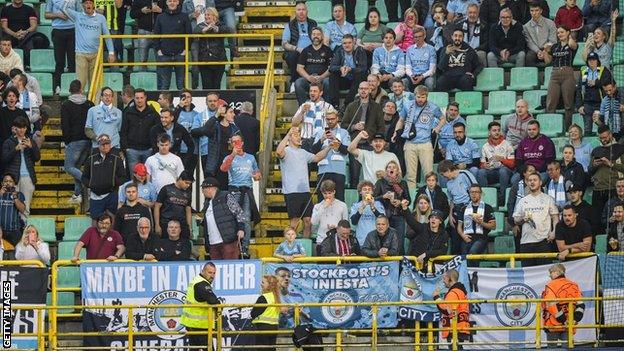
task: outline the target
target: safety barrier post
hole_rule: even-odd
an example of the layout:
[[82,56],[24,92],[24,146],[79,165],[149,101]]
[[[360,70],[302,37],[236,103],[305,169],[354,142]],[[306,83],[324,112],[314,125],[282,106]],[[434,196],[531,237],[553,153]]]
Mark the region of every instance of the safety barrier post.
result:
[[[452,348],[453,351],[457,351],[458,349],[458,341],[457,320],[457,313],[455,313],[452,318],[451,323],[452,341],[451,339],[452,345],[451,344]],[[459,306],[454,306],[454,310],[455,309]]]
[[428,351],[434,351],[433,340],[434,342],[433,326],[433,322],[428,322],[427,327],[427,337],[428,347]]
[[37,339],[38,349],[40,350],[44,350],[45,348],[45,339],[43,336],[43,329],[45,328],[44,319],[45,309],[39,309],[37,310],[38,316],[37,321],[38,319],[37,335]]
[[184,80],[185,84],[184,85],[186,89],[190,89],[191,87],[189,80],[189,60],[190,52],[188,42],[190,37],[186,36],[184,37],[185,45],[185,55],[184,76]]
[[217,319],[216,317],[217,325],[217,336],[216,349],[217,351],[221,351],[222,349],[222,317],[221,319],[222,313],[222,307],[217,307]]
[[58,261],[52,264],[51,271],[51,291],[52,289],[51,303],[52,309],[49,318],[49,322],[50,326],[49,330],[50,336],[49,338],[50,342],[50,349],[55,350],[57,346],[57,310],[58,296],[57,298],[58,290],[57,282],[58,274]]
[[568,305],[567,326],[567,336],[568,336],[567,340],[568,348],[572,349],[574,346],[574,301],[568,301]]
[[420,351],[421,347],[420,346],[420,335],[421,337],[420,328],[420,323],[419,321],[415,321],[415,329],[414,338],[415,342],[414,347],[414,351]]
[[129,351],[133,351],[134,347],[133,346],[133,338],[134,340],[133,329],[134,318],[133,315],[133,307],[129,307],[128,312],[128,349]]
[[378,327],[377,322],[378,306],[373,304],[372,309],[372,324],[371,341],[372,351],[376,351],[377,349],[377,345],[378,341],[377,339]]
[[515,268],[515,257],[513,256],[511,256],[509,260],[510,266],[510,268]]
[[301,307],[297,304],[292,308],[294,308],[293,313],[294,311],[294,323],[295,325],[299,325],[300,323],[300,319]]
[[535,345],[537,349],[541,349],[541,303],[536,303],[536,319],[535,317],[536,322],[535,324],[536,330],[535,339],[536,343]]
[[336,351],[342,351],[342,333],[341,331],[337,331],[336,334]]
[[213,340],[213,333],[214,320],[215,320],[214,316],[214,312],[212,307],[208,307],[208,313],[207,315],[208,321],[212,321],[213,323],[209,323],[209,326],[207,332],[207,351],[212,351],[213,345],[212,338]]

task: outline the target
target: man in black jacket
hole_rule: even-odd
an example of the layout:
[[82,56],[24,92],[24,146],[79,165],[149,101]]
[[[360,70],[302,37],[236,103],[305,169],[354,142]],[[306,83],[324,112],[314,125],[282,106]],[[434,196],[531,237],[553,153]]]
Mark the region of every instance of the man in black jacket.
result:
[[[486,23],[480,15],[479,5],[473,3],[468,5],[467,10],[466,17],[456,24],[456,28],[461,28],[464,33],[464,41],[475,50],[476,53],[482,66],[486,67],[487,63],[486,55],[487,56],[489,36],[489,31],[491,24]],[[497,13],[497,19],[498,17],[498,11]]]
[[[170,109],[162,109],[160,113],[160,123],[153,126],[150,130],[150,138],[153,154],[158,153],[158,136],[164,133],[172,136],[171,141],[171,147],[169,151],[181,158],[184,164],[188,164],[192,159],[195,146],[194,140],[189,133],[183,126],[176,122],[174,122],[174,112]],[[182,142],[187,146],[187,152],[183,155],[180,150]]]
[[123,161],[120,157],[111,153],[112,146],[110,137],[106,134],[101,134],[98,138],[98,152],[90,156],[87,160],[85,164],[82,177],[82,181],[90,190],[90,215],[93,220],[93,225],[96,226],[96,219],[107,212],[113,218],[117,210],[117,193],[118,187],[126,181],[126,172]]
[[158,239],[151,231],[151,224],[149,218],[143,217],[137,221],[136,233],[131,236],[127,239],[125,257],[128,259],[137,260],[152,261],[156,260],[155,251],[154,252]]
[[239,114],[235,118],[235,124],[239,129],[244,141],[244,152],[256,156],[259,149],[260,141],[260,123],[258,119],[253,116],[253,104],[248,101],[244,101],[241,105]]
[[367,69],[367,58],[366,54],[361,47],[355,45],[355,38],[350,34],[344,34],[342,41],[342,46],[336,49],[333,56],[329,67],[330,77],[329,76],[328,102],[338,109],[339,105],[339,91],[342,89],[349,89],[344,102],[344,106],[348,105],[355,97],[360,82],[364,80]]
[[155,252],[156,259],[160,261],[186,261],[190,260],[191,250],[191,243],[188,238],[181,238],[181,229],[180,222],[176,220],[169,220],[167,227],[167,237],[159,240],[154,250]]
[[460,90],[467,91],[473,90],[476,81],[476,77],[483,68],[478,58],[474,49],[464,42],[464,33],[461,28],[456,28],[453,32],[452,38],[453,43],[440,50],[438,64],[438,69],[442,72],[437,82],[437,91],[449,91],[456,88]]
[[147,95],[145,89],[139,88],[134,90],[134,104],[125,109],[123,113],[120,134],[120,146],[126,157],[128,169],[133,169],[137,163],[145,163],[148,157],[152,155],[152,141],[150,138],[150,132],[153,127],[159,124],[159,116],[152,106],[147,104]]
[[488,67],[498,67],[499,64],[510,63],[514,63],[516,67],[523,67],[525,63],[525,51],[526,43],[521,23],[513,20],[513,15],[511,9],[505,7],[500,13],[500,19],[499,23],[492,26],[489,35],[489,51],[487,55]]
[[60,115],[63,140],[65,144],[65,155],[64,170],[74,178],[74,193],[69,201],[71,203],[78,204],[82,204],[82,174],[81,167],[89,153],[91,142],[89,138],[85,135],[84,128],[88,111],[94,104],[86,98],[83,94],[82,86],[80,80],[73,80],[70,84],[69,89],[70,95],[68,99],[61,104],[61,110]]
[[327,236],[320,245],[320,256],[356,256],[361,255],[361,250],[358,242],[354,235],[351,235],[351,226],[348,220],[340,220],[338,223],[336,228],[329,231]]
[[[136,23],[138,28],[137,35],[148,35],[153,34],[154,26],[156,19],[166,6],[166,0],[133,0],[130,11],[130,17],[136,20]],[[154,38],[141,38],[136,40],[138,52],[138,59],[142,62],[147,62],[149,49],[154,47]],[[143,66],[139,68],[142,72],[147,70],[147,66]]]
[[299,56],[303,49],[311,44],[310,33],[313,27],[317,27],[317,22],[308,17],[308,10],[305,1],[297,1],[295,9],[295,18],[288,22],[285,27],[282,36],[282,46],[284,50],[284,59],[290,71],[290,83],[291,81],[290,93],[294,92],[295,88],[294,84],[299,76],[296,70]]
[[151,218],[151,213],[148,207],[145,206],[138,202],[138,186],[134,183],[129,183],[123,190],[125,193],[126,201],[117,211],[114,223],[114,229],[121,234],[125,244],[127,243],[128,239],[137,233],[137,228],[138,220],[143,217]]
[[[188,34],[192,33],[190,21],[187,15],[181,12],[180,0],[167,0],[167,7],[156,19],[154,26],[154,34]],[[159,38],[155,40],[156,58],[158,62],[183,62],[185,59],[185,55],[190,54],[185,52],[184,39]],[[176,84],[178,90],[184,89],[184,65],[173,66],[157,65],[157,84],[158,90],[168,90],[171,82],[171,72],[175,68]]]

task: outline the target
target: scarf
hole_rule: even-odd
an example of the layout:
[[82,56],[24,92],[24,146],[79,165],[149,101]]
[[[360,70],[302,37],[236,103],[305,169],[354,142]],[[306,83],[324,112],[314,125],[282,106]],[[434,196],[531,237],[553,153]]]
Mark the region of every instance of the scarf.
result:
[[468,204],[464,210],[463,225],[465,234],[476,234],[480,235],[484,234],[483,227],[473,220],[472,214],[476,213],[477,214],[484,218],[485,206],[484,201],[479,201],[477,212],[473,212],[473,203]]
[[549,196],[553,198],[557,207],[561,208],[566,204],[565,184],[563,175],[560,175],[556,184],[552,179],[549,183],[547,191]]
[[384,177],[384,178],[392,188],[395,193],[400,197],[401,196],[403,192],[403,188],[401,186],[401,177],[397,171],[397,173],[394,178],[387,174]]
[[30,105],[29,92],[26,90],[24,90],[24,91],[20,93],[22,102],[22,109],[27,112],[30,111]]
[[518,201],[523,198],[526,194],[525,193],[525,187],[524,180],[520,180],[518,183],[518,190],[516,196],[516,201]]
[[341,240],[337,234],[335,235],[337,254],[343,256],[347,256],[351,255],[349,241],[349,239],[343,240]]
[[73,94],[68,97],[68,100],[75,104],[76,104],[80,105],[86,102],[86,96],[82,94]]
[[427,186],[425,189],[425,193],[428,197],[430,201],[431,207],[435,206],[434,205],[435,193],[435,187],[433,190],[429,190],[429,189]]
[[117,121],[119,118],[119,116],[110,112],[113,110],[113,105],[108,106],[106,105],[102,102],[100,102],[100,107],[104,113],[104,117],[103,122],[107,123],[111,123]]
[[445,22],[441,24],[435,23],[435,28],[430,40],[434,45],[435,50],[436,52],[441,48],[444,46],[443,37],[443,28],[446,24],[446,20]]
[[480,44],[480,25],[481,27],[480,19],[478,19],[476,23],[474,25],[474,29],[472,35],[470,35],[470,26],[467,20],[463,21],[462,24],[462,28],[461,28],[465,35],[465,42],[474,49],[475,48],[477,48]]

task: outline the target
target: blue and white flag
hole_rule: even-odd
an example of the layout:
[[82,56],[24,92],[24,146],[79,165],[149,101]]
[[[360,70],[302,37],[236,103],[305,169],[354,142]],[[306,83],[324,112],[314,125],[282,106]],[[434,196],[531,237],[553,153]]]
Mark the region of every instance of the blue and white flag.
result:
[[[468,275],[466,267],[466,263],[461,256],[455,256],[453,259],[442,265],[435,265],[435,273],[427,273],[417,270],[407,258],[404,258],[402,262],[402,271],[400,277],[400,301],[405,302],[432,301],[434,292],[436,288],[440,291],[442,295],[447,291],[442,279],[443,273],[451,269],[456,269],[459,274],[459,281],[468,289]],[[413,304],[409,305],[400,306],[398,312],[399,318],[420,321],[438,321],[440,318],[439,310],[435,304]]]
[[[610,254],[601,256],[601,260],[605,262],[601,267],[601,271],[603,295],[605,297],[624,297],[624,256],[620,255],[614,255]],[[607,325],[624,325],[624,300],[610,300],[604,301],[602,305],[604,317],[604,323]]]
[[[106,335],[110,332],[127,332],[129,318],[133,318],[133,330],[143,332],[184,332],[185,328],[180,322],[182,309],[178,307],[166,308],[136,308],[130,317],[127,309],[100,309],[97,305],[182,305],[186,299],[186,292],[191,280],[201,272],[205,262],[159,262],[155,263],[135,262],[126,263],[84,263],[80,265],[83,304],[94,308],[83,311],[83,328],[85,332],[100,332],[98,337],[85,337],[85,346],[114,347],[128,349],[127,337]],[[215,295],[224,303],[246,303],[253,304],[259,296],[262,270],[261,260],[232,261],[213,261],[216,267],[216,274],[212,286]],[[184,349],[186,339],[183,334],[163,334],[156,336],[134,336],[134,348],[158,347],[177,350]],[[249,325],[251,308],[224,308],[222,315],[223,331],[240,330]],[[221,340],[225,351],[235,342],[239,344],[246,342],[235,336],[226,336]]]
[[[399,293],[397,283],[399,275],[398,262],[382,262],[347,264],[338,265],[332,264],[265,264],[266,274],[274,274],[282,279],[283,284],[282,302],[289,303],[318,302],[385,302],[398,301]],[[318,308],[304,308],[301,314],[302,321],[311,321],[316,328],[369,328],[373,325],[371,307],[340,306],[325,306]],[[383,328],[395,327],[397,323],[396,307],[380,307],[377,317],[378,327]],[[285,319],[281,318],[281,325],[293,325],[292,310]],[[288,279],[283,278],[287,275]]]

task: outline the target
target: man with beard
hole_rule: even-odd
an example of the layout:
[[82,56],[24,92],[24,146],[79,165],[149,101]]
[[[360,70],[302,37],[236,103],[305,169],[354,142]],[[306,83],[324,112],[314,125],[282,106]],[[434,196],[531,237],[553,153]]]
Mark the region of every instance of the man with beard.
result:
[[322,84],[316,83],[312,83],[309,87],[309,100],[305,101],[305,103],[301,104],[291,121],[293,127],[299,127],[301,132],[302,144],[302,148],[307,151],[311,152],[314,142],[316,134],[323,131],[326,126],[325,123],[324,118],[327,112],[334,109],[332,105],[324,100],[323,97],[324,90]]
[[[586,221],[590,224],[591,228],[591,233],[601,233],[601,225],[599,213],[595,213],[593,209],[589,203],[583,199],[583,193],[584,189],[580,185],[576,184],[570,184],[566,190],[568,200],[568,204],[574,207],[575,211],[578,215],[578,220],[582,219]],[[621,182],[624,186],[624,179],[622,179],[623,182]]]
[[[305,302],[304,297],[300,294],[289,290],[289,285],[291,277],[291,273],[289,269],[285,267],[280,267],[275,270],[275,274],[279,280],[281,296],[281,302],[285,304],[290,303],[292,304]],[[289,307],[287,311],[280,313],[279,322],[280,328],[286,328],[291,329],[295,326],[294,319],[294,307]],[[310,312],[308,307],[303,307],[300,314],[300,322],[302,325],[311,321]]]
[[592,234],[590,224],[583,219],[579,218],[575,208],[571,205],[566,205],[563,209],[562,221],[557,224],[555,231],[555,237],[557,248],[559,252],[557,258],[560,260],[564,260],[570,254],[590,251],[592,247]]
[[[336,48],[329,67],[330,74],[329,81],[328,101],[335,107],[339,109],[339,93],[340,89],[350,89],[344,101],[345,106],[352,102],[357,93],[357,89],[360,82],[364,81],[367,68],[367,57],[362,47],[355,45],[356,41],[354,37],[350,34],[345,34],[342,38],[342,46]],[[335,8],[341,6],[338,3]]]
[[121,236],[117,231],[110,229],[112,220],[111,216],[107,214],[102,214],[97,220],[96,226],[88,228],[83,234],[75,246],[73,255],[71,260],[74,264],[79,261],[80,252],[83,247],[87,249],[86,260],[103,259],[111,261],[121,258],[125,251],[125,247]]
[[317,153],[327,146],[331,146],[331,149],[326,158],[318,163],[318,174],[325,180],[332,180],[335,184],[335,197],[339,200],[344,201],[344,197],[346,178],[346,163],[348,155],[348,147],[351,141],[348,132],[344,129],[340,127],[338,113],[332,109],[326,112],[325,117],[325,121],[326,127],[324,131],[318,129],[315,136],[315,142],[312,148],[312,153]]
[[393,161],[399,164],[398,158],[392,153],[385,150],[386,142],[383,134],[379,133],[372,136],[370,141],[373,151],[359,148],[357,147],[361,140],[369,140],[369,134],[365,131],[361,131],[351,143],[348,148],[348,150],[363,166],[363,180],[369,181],[375,183],[379,177],[378,174],[381,172],[385,172],[385,168],[389,161]]
[[498,190],[498,204],[504,204],[505,190],[509,187],[512,174],[515,167],[515,159],[514,150],[510,143],[502,137],[500,122],[493,121],[488,124],[489,137],[486,143],[482,146],[481,153],[481,168],[477,175],[477,179],[480,184],[492,185],[497,183],[501,184]]
[[442,91],[449,91],[456,89],[467,91],[473,90],[476,81],[476,77],[483,68],[474,49],[464,42],[464,33],[462,29],[456,28],[453,32],[452,38],[453,42],[440,52],[438,64],[437,68],[442,72],[437,82],[437,90]]
[[[496,12],[496,20],[491,23],[484,22],[484,16],[480,16],[480,9],[478,4],[468,4],[466,17],[455,25],[463,30],[464,34],[464,40],[468,45],[474,49],[482,66],[486,68],[487,64],[486,57],[487,53],[489,36],[489,29],[498,19],[499,11]],[[498,4],[498,0],[494,1]]]
[[453,130],[455,124],[460,123],[466,124],[466,120],[460,115],[459,107],[459,103],[455,102],[450,102],[447,106],[445,120],[446,118],[446,123],[442,127],[439,132],[437,147],[438,145],[438,150],[444,160],[446,156],[446,149],[448,144],[454,139],[454,135]]
[[312,45],[304,48],[298,58],[296,71],[301,76],[295,82],[295,93],[299,104],[305,102],[306,94],[311,83],[322,84],[326,91],[329,87],[329,68],[333,53],[329,47],[323,44],[323,33],[320,28],[316,27],[311,30]]
[[[528,123],[527,136],[518,145],[515,151],[515,158],[519,169],[525,164],[530,164],[535,166],[537,172],[541,174],[542,178],[546,179],[546,173],[547,165],[555,159],[555,147],[553,141],[548,137],[540,133],[540,123],[536,120],[532,120]],[[518,181],[521,177],[519,173],[513,175],[511,182],[513,184]]]
[[[458,123],[453,126],[454,139],[447,146],[445,159],[451,161],[456,165],[458,169],[462,169],[469,170],[476,178],[478,175],[481,155],[478,145],[473,139],[466,137],[465,126],[463,123]],[[444,188],[447,182],[441,181],[441,186]],[[479,183],[482,187],[486,184]]]

